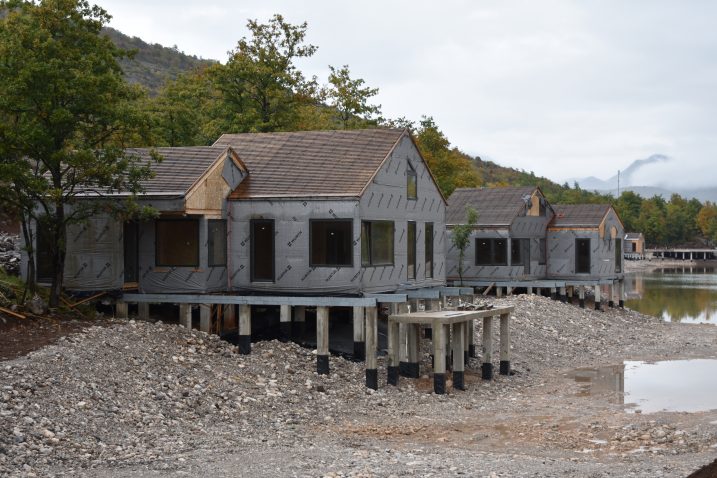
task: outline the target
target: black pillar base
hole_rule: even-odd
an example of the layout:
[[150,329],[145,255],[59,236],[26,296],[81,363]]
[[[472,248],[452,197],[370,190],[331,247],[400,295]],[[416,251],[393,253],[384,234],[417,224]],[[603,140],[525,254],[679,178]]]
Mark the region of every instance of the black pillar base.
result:
[[406,364],[406,374],[405,376],[409,378],[419,378],[420,376],[420,365],[418,362],[412,363],[414,362],[409,362],[407,363]]
[[317,355],[317,373],[320,375],[329,375],[329,355]]
[[511,368],[510,361],[500,361],[499,370],[499,374],[502,375],[510,375]]
[[567,296],[565,295],[561,295],[559,299],[561,303],[567,303],[568,301]]
[[239,353],[243,355],[247,355],[251,353],[251,335],[238,335],[238,343]]
[[610,308],[614,308],[614,304],[615,305],[613,301],[611,300],[612,301],[608,301],[608,307]]
[[433,332],[432,328],[429,327],[424,329],[424,337],[427,339],[432,339],[432,332]]
[[365,360],[365,342],[360,342],[354,341],[354,345],[353,358],[356,360],[361,361]]
[[445,373],[434,373],[434,393],[439,394],[445,394],[446,390],[446,380]]
[[302,322],[294,322],[292,326],[292,338],[295,340],[302,341],[305,336],[306,324],[303,320]]
[[378,390],[378,369],[366,369],[366,387],[374,390]]
[[584,309],[585,307],[585,300],[583,299],[579,299],[579,307]]
[[483,380],[492,380],[493,378],[493,367],[492,363],[483,363],[481,367],[482,377]]
[[468,364],[469,357],[469,353],[470,352],[466,351],[464,353],[464,365],[467,364]]
[[388,368],[387,366],[387,380],[388,384],[392,385],[397,386],[399,382],[399,372],[398,367],[393,366],[389,366]]
[[556,300],[557,298],[557,293],[551,292],[550,297],[552,300]]
[[283,342],[287,342],[291,340],[292,334],[292,326],[291,322],[280,322],[279,327],[279,340]]
[[601,310],[601,302],[596,302],[595,305],[595,310]]
[[446,355],[446,362],[445,360],[446,366],[447,368],[451,368],[453,363],[452,357],[452,353],[450,353]]
[[624,308],[624,300],[619,300],[619,303],[618,304],[620,308]]
[[453,371],[453,388],[459,390],[465,390],[464,379],[464,371]]
[[469,344],[468,349],[469,357],[473,358],[477,358],[477,353],[475,344]]
[[410,378],[410,364],[407,362],[399,362],[399,375],[405,377]]

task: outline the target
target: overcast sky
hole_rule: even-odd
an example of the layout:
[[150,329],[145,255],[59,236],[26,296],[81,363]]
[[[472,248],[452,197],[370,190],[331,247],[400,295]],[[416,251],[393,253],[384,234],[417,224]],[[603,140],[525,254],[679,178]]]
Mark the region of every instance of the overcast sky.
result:
[[152,43],[177,47],[187,53],[224,61],[239,38],[247,34],[246,18],[265,20],[280,12],[292,23],[308,22],[308,41],[320,47],[315,56],[299,64],[307,76],[316,75],[325,82],[329,66],[349,65],[354,75],[381,89],[377,100],[387,118],[403,116],[416,120],[424,114],[433,116],[453,144],[465,151],[557,180],[592,175],[606,179],[634,160],[659,152],[675,159],[645,172],[644,182],[658,183],[670,178],[674,183],[717,186],[717,140],[715,136],[717,121],[717,1],[607,1],[504,1],[371,1],[171,0],[95,0],[113,15],[111,26]]

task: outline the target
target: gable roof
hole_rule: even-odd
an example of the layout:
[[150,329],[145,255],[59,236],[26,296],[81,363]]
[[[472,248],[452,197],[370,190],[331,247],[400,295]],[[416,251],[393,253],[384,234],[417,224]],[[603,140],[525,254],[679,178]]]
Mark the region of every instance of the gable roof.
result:
[[446,225],[455,225],[465,223],[466,219],[466,207],[470,206],[478,212],[478,226],[509,226],[520,212],[525,208],[525,196],[530,197],[538,188],[534,186],[527,187],[477,188],[460,188],[455,190],[448,200],[448,206],[446,210]]
[[578,204],[576,205],[553,205],[555,215],[549,227],[594,227],[598,228],[611,208],[610,204]]
[[[162,161],[158,163],[152,163],[151,168],[156,176],[141,183],[145,194],[185,194],[193,185],[207,170],[213,164],[226,152],[227,147],[205,146],[198,147],[170,147],[154,148],[154,151],[162,157]],[[151,161],[151,155],[152,149],[128,149],[126,153],[139,157],[142,162]]]
[[249,171],[247,178],[229,195],[229,199],[245,199],[267,197],[312,197],[316,196],[359,197],[403,136],[408,134],[406,130],[377,128],[376,129],[232,134],[224,134],[215,142],[214,147],[232,147]]
[[630,232],[625,234],[625,240],[639,240],[643,238],[643,234],[641,233]]

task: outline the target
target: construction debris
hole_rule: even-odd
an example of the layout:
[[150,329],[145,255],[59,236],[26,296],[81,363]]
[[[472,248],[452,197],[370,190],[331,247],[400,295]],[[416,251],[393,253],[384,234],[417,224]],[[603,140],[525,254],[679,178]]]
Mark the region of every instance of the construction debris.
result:
[[20,271],[21,258],[20,249],[20,243],[19,236],[0,232],[0,266],[7,274],[11,275],[20,276]]

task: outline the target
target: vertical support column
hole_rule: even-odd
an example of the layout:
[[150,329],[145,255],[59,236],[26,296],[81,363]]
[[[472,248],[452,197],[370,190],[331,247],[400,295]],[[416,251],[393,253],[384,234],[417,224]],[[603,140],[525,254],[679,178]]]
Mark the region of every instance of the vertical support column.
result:
[[236,305],[233,304],[223,305],[225,327],[230,330],[232,330],[237,327],[236,316]]
[[389,320],[388,325],[388,353],[387,376],[387,382],[391,385],[398,386],[399,380],[399,323]]
[[138,303],[138,318],[141,320],[148,320],[149,318],[149,303]]
[[601,287],[600,285],[596,285],[595,287],[594,285],[595,306],[595,310],[601,310]]
[[477,358],[477,354],[475,342],[475,321],[476,320],[472,319],[467,321],[466,325],[467,329],[467,334],[466,341],[468,344],[468,354],[470,358]]
[[407,360],[405,372],[405,376],[411,378],[420,378],[420,372],[419,356],[420,346],[420,326],[417,324],[407,324],[406,328],[407,332]]
[[567,301],[572,304],[573,302],[574,291],[574,287],[572,286],[568,286],[567,289]]
[[[405,377],[408,377],[408,350],[407,346],[408,340],[408,331],[407,324],[403,323],[399,323],[399,374]],[[398,315],[408,313],[408,303],[399,303],[394,305],[394,309]]]
[[536,295],[541,296],[542,296],[542,288],[538,287],[537,289],[536,287]]
[[533,293],[533,287],[527,287],[527,295],[532,295]]
[[117,301],[116,304],[116,317],[122,319],[127,319],[128,317],[128,303],[123,301]]
[[444,325],[438,320],[434,320],[432,325],[433,333],[432,331],[434,352],[434,393],[439,394],[445,394],[446,384],[446,366],[445,329]]
[[608,285],[608,307],[610,308],[614,308],[615,304],[614,299],[614,286],[615,285],[612,284]]
[[620,308],[624,308],[624,279],[618,281],[618,305]]
[[560,301],[564,303],[567,302],[567,296],[566,287],[564,286],[559,288],[559,295]]
[[239,328],[238,341],[239,353],[245,355],[250,354],[251,350],[251,306],[247,304],[239,304]]
[[502,296],[502,287],[500,286],[496,286],[496,296],[497,298],[501,298]]
[[212,304],[200,304],[200,331],[208,333],[212,332],[211,331],[211,322]]
[[557,288],[553,287],[550,290],[550,297],[552,300],[556,300],[557,298]]
[[509,322],[510,314],[502,314],[500,317],[500,358],[499,373],[502,375],[510,375],[510,327]]
[[465,390],[464,379],[465,362],[464,359],[464,344],[466,324],[464,323],[453,324],[453,340],[452,344],[453,350],[453,388],[459,390]]
[[182,326],[188,330],[192,329],[192,304],[179,304],[179,322]]
[[[433,299],[425,302],[426,306],[426,310],[431,311],[437,311],[441,310],[441,299]],[[432,339],[432,328],[427,326],[424,330],[425,338],[428,339]]]
[[450,367],[452,362],[452,352],[450,347],[452,331],[452,326],[447,323],[444,327],[444,349],[446,353],[445,357],[445,361],[446,367]]
[[329,375],[329,308],[326,306],[319,306],[317,309],[317,325],[316,329],[317,341],[317,373],[320,375]]
[[483,325],[482,334],[483,348],[482,379],[487,380],[491,380],[493,376],[492,354],[493,350],[492,335],[493,316],[483,317]]
[[365,349],[366,371],[366,386],[374,390],[378,390],[377,356],[377,306],[365,308],[365,318],[366,324],[365,339],[366,351]]
[[284,342],[288,342],[291,338],[291,329],[292,325],[291,320],[291,305],[280,305],[280,324],[279,337],[280,341]]
[[365,330],[364,307],[358,306],[354,306],[353,309],[353,355],[354,359],[362,361],[365,357]]
[[295,306],[293,311],[294,315],[293,320],[294,322],[292,326],[292,333],[295,339],[300,342],[302,341],[305,335],[306,313],[306,306]]
[[585,308],[585,286],[581,285],[579,287],[579,304],[580,308]]

